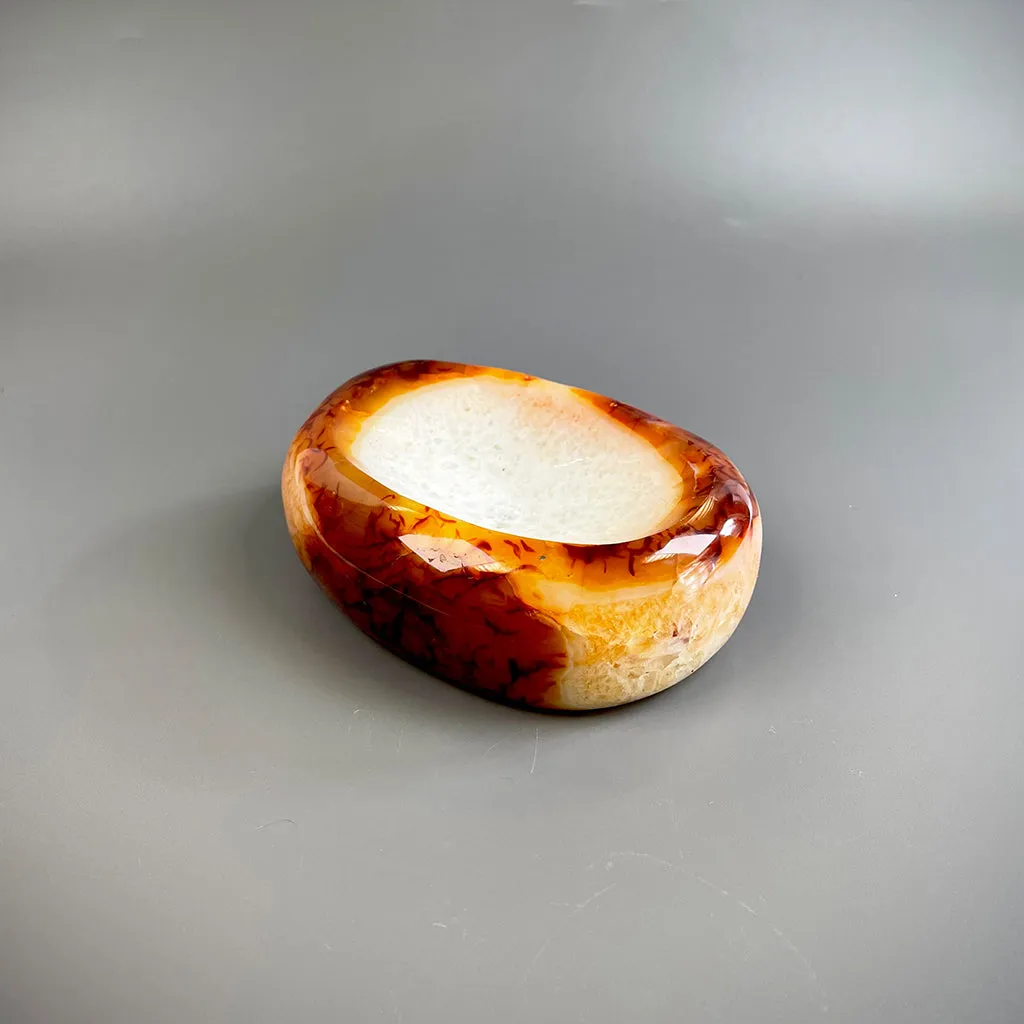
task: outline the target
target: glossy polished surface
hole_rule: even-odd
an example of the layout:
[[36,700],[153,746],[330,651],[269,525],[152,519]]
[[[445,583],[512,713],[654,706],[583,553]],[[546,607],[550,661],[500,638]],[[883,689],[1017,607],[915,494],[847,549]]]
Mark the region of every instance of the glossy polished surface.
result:
[[307,569],[362,630],[415,664],[450,681],[526,706],[571,710],[602,708],[649,696],[685,678],[724,645],[748,607],[760,560],[761,530],[757,504],[745,481],[725,455],[699,437],[621,402],[577,389],[566,389],[649,444],[680,476],[683,492],[662,529],[644,538],[616,544],[582,545],[507,535],[462,521],[389,490],[354,464],[350,454],[360,431],[377,410],[410,390],[474,376],[527,387],[551,383],[507,370],[421,360],[380,367],[353,378],[330,395],[299,430],[281,473],[284,502],[293,542]]

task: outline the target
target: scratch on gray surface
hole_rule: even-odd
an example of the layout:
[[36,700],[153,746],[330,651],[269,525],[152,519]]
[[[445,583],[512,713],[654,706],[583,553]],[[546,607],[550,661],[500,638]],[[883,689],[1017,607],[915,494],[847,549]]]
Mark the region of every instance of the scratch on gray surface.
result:
[[825,993],[819,982],[816,970],[811,963],[794,943],[778,928],[770,922],[765,921],[769,928],[783,944],[799,961],[805,969],[808,979],[813,983],[817,990],[820,998],[819,1007],[823,1014],[828,1013],[829,1007],[825,997]]
[[498,746],[505,741],[505,736],[493,743],[485,749],[485,755],[490,753],[492,751]]
[[694,879],[713,891],[725,898],[732,898],[730,892],[712,881],[696,873],[691,873]]
[[276,825],[288,823],[286,824],[296,825],[296,822],[290,818],[278,818],[257,826],[255,830],[257,831],[261,831]]
[[444,923],[439,921],[432,922],[433,927],[442,929],[447,931],[448,925]]
[[617,883],[613,882],[593,894],[582,902],[575,905],[574,911],[578,912],[584,909],[595,900],[599,898],[612,889],[616,887]]
[[546,950],[549,948],[557,933],[552,933],[543,943],[538,949],[528,964],[523,976],[523,984],[525,985],[537,963]]
[[536,767],[539,745],[539,728],[537,728],[535,732],[535,744],[532,762],[529,774],[533,775]]
[[654,803],[669,807],[669,815],[672,822],[674,832],[678,833],[680,830],[680,825],[677,806],[674,798],[667,796],[659,799]]
[[[819,1000],[819,1009],[822,1014],[827,1014],[829,1009],[826,995],[813,965],[790,938],[763,914],[716,883],[694,872],[681,863],[669,861],[663,858],[641,851],[614,851],[607,855],[611,862],[620,857],[630,857],[649,861],[668,868],[694,880],[734,903],[752,917],[762,922],[788,951],[795,957],[802,967],[807,978],[817,992]],[[764,897],[760,896],[761,901],[765,902]]]
[[[522,983],[525,985],[537,963],[552,943],[558,934],[558,929],[555,929],[542,944],[531,959],[524,972]],[[613,882],[592,894],[580,903],[574,904],[568,917],[570,920],[616,886],[619,883]],[[556,904],[560,906],[569,906],[569,904]]]
[[619,883],[613,882],[594,893],[581,903],[571,904],[559,902],[552,902],[551,905],[566,908],[570,908],[574,914],[584,909],[595,900],[614,888]]
[[616,858],[627,857],[648,860],[673,870],[684,870],[680,865],[648,853],[640,851],[614,851],[607,854],[608,861],[608,865],[612,866]]
[[396,749],[396,753],[400,753],[402,748],[403,739],[406,726],[403,724],[399,732],[397,740]]

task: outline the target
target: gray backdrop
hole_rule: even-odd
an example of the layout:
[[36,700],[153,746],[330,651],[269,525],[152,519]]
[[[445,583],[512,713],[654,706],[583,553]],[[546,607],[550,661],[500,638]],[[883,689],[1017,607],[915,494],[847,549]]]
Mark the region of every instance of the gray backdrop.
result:
[[[1024,1016],[1021,545],[1024,359],[1024,4],[978,0],[720,0],[591,2],[460,0],[3,0],[0,21],[0,1014],[3,1024],[238,1024],[402,1022],[1016,1022]],[[277,473],[292,432],[328,390],[366,366],[409,355],[497,363],[609,393],[709,436],[735,459],[761,498],[766,528],[762,576],[748,615],[728,648],[688,683],[637,707],[593,717],[552,717],[505,710],[419,674],[354,632],[304,575],[281,524]]]

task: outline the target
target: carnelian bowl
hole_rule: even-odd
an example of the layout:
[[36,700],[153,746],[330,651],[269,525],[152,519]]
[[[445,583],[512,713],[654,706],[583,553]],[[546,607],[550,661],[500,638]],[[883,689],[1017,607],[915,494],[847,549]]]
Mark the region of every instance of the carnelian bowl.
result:
[[736,628],[750,601],[759,568],[762,532],[758,504],[740,472],[719,449],[679,427],[627,405],[596,394],[509,370],[424,360],[396,363],[362,373],[335,390],[309,417],[292,441],[281,476],[285,513],[294,546],[310,574],[360,629],[408,662],[452,683],[522,707],[582,711],[614,706],[652,695],[687,677],[719,650]]

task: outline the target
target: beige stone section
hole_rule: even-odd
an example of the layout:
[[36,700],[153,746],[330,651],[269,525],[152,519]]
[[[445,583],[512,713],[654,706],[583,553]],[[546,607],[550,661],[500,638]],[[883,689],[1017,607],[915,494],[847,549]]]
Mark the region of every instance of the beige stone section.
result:
[[757,517],[750,535],[725,564],[719,566],[709,577],[686,575],[655,593],[616,599],[621,590],[602,600],[590,596],[555,615],[566,634],[571,659],[562,676],[558,698],[550,705],[573,710],[587,710],[631,702],[668,688],[697,670],[724,645],[735,629],[749,604],[758,572],[762,538],[761,518]]

